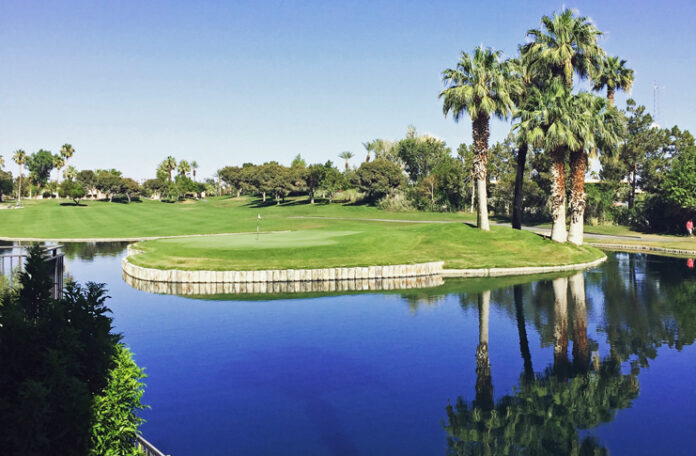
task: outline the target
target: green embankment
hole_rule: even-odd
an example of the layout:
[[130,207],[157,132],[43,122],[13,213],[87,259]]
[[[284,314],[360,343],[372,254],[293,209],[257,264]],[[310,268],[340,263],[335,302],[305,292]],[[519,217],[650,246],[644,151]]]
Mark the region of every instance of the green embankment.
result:
[[[471,214],[408,212],[389,212],[366,206],[306,204],[292,200],[281,206],[270,205],[264,206],[251,199],[211,199],[197,202],[169,204],[146,200],[140,203],[123,204],[89,201],[85,207],[62,206],[56,201],[28,201],[24,209],[0,211],[0,236],[17,238],[72,239],[128,238],[231,233],[237,234],[160,239],[141,242],[137,245],[146,252],[132,257],[133,264],[161,269],[242,270],[336,267],[405,264],[444,260],[446,268],[468,268],[546,266],[588,262],[603,256],[599,250],[586,246],[560,245],[529,232],[522,232],[503,227],[493,227],[492,232],[482,232],[464,223],[471,220]],[[382,219],[445,222],[453,223],[405,223],[368,220],[364,219]],[[261,214],[261,235],[256,234],[257,214]]]

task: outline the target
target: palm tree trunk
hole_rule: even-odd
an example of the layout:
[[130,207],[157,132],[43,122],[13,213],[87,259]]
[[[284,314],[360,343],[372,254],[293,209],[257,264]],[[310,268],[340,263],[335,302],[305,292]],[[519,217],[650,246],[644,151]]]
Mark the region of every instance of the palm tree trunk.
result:
[[478,203],[477,224],[478,228],[484,231],[490,231],[488,216],[486,183],[487,165],[488,140],[489,136],[489,118],[481,113],[473,122],[474,168],[474,174],[476,181],[478,196]]
[[607,99],[610,106],[614,106],[615,92],[614,88],[607,86]]
[[519,341],[521,355],[523,359],[524,369],[524,378],[528,381],[534,379],[534,373],[532,364],[531,353],[529,347],[529,343],[527,335],[522,296],[523,292],[522,286],[518,284],[513,287],[514,299]]
[[349,164],[348,160],[345,160],[345,170],[348,171],[349,169]]
[[493,407],[493,389],[488,346],[488,335],[490,304],[490,289],[481,293],[478,297],[479,323],[479,342],[476,352],[476,373],[477,377],[475,389],[476,388],[475,406],[485,410],[491,410]]
[[587,313],[585,293],[584,273],[580,272],[569,278],[570,291],[574,309],[574,316],[575,314],[573,329],[574,334],[573,353],[573,361],[576,371],[581,372],[587,372],[590,361],[590,356],[587,333]]
[[567,378],[568,369],[568,340],[567,327],[568,323],[567,300],[568,279],[564,277],[552,280],[555,300],[554,305],[554,370],[560,378]]
[[633,209],[635,202],[635,196],[637,184],[637,163],[635,163],[632,171],[631,188],[628,200],[628,208]]
[[473,177],[473,173],[472,176],[472,190],[470,208],[470,212],[473,213],[475,209],[474,210],[475,206],[476,186],[476,181]]
[[526,158],[528,150],[528,146],[526,142],[519,145],[517,157],[516,176],[514,191],[513,204],[512,225],[513,229],[517,229],[520,230],[522,226],[522,215],[523,207],[522,209],[524,172],[526,164]]
[[18,206],[21,202],[22,190],[22,176],[21,169],[20,167],[19,177],[19,181],[18,200],[17,202]]
[[571,159],[570,163],[571,169],[571,194],[569,206],[570,214],[570,224],[569,228],[568,241],[579,246],[583,243],[584,220],[585,200],[585,176],[587,165],[587,155],[583,150],[571,152]]
[[552,156],[553,162],[551,168],[552,177],[551,194],[552,229],[551,236],[552,240],[558,242],[566,242],[567,238],[566,225],[565,192],[565,151],[562,147],[553,151]]

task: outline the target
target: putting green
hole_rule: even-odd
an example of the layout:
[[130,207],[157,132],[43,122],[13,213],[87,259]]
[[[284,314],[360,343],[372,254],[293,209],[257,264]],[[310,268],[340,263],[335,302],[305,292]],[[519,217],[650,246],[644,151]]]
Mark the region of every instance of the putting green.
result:
[[360,233],[356,231],[332,231],[316,229],[315,230],[275,232],[245,233],[209,236],[202,236],[164,239],[156,241],[161,245],[170,248],[175,248],[191,250],[205,249],[226,250],[248,250],[294,248],[331,245],[340,241],[336,238]]

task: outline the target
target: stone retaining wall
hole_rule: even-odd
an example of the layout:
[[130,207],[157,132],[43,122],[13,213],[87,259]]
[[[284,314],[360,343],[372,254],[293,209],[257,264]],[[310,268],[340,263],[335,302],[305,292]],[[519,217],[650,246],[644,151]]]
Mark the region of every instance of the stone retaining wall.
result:
[[591,262],[567,265],[530,267],[504,268],[459,269],[444,269],[442,273],[443,277],[451,278],[458,277],[495,277],[517,275],[542,274],[544,273],[570,271],[575,270],[588,269],[597,266],[608,259],[604,256]]
[[402,290],[416,288],[424,288],[440,286],[445,282],[440,275],[419,277],[384,279],[343,280],[329,281],[299,282],[214,283],[184,283],[156,282],[136,279],[123,272],[123,280],[135,289],[152,293],[176,295],[188,295],[245,294],[249,293],[258,294],[324,293],[338,292],[365,291]]
[[[433,276],[442,274],[444,261],[405,265],[400,265],[336,268],[308,269],[265,270],[253,271],[206,271],[162,270],[137,266],[129,262],[127,257],[122,259],[122,268],[124,273],[136,279],[154,282],[179,283],[255,283],[278,282],[302,282],[356,280],[372,280]],[[138,252],[129,247],[128,254]]]

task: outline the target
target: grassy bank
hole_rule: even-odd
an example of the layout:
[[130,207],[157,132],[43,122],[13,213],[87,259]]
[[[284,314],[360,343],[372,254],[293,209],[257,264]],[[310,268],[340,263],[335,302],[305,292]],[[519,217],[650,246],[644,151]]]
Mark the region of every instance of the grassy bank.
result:
[[314,220],[311,227],[276,233],[230,235],[164,239],[140,242],[136,246],[145,252],[132,257],[132,263],[141,266],[161,269],[206,270],[245,270],[338,267],[405,264],[444,260],[446,268],[470,268],[544,266],[579,263],[593,260],[603,256],[600,251],[588,246],[559,245],[532,233],[517,231],[502,227],[494,227],[491,232],[482,232],[463,223],[439,224],[410,224],[356,221]]

